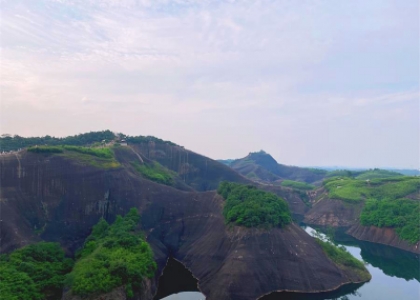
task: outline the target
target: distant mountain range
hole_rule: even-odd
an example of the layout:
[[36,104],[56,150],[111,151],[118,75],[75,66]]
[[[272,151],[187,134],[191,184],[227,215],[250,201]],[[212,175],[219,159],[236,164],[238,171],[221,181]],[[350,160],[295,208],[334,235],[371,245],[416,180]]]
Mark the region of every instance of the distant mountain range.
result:
[[235,159],[217,160],[230,167],[244,176],[253,181],[271,183],[280,183],[285,180],[290,180],[308,183],[318,185],[326,177],[340,176],[353,177],[359,179],[367,179],[397,177],[402,175],[415,176],[420,176],[420,171],[413,169],[367,169],[357,168],[335,167],[305,167],[289,166],[280,164],[269,154],[262,150],[261,151],[249,153],[245,158]]

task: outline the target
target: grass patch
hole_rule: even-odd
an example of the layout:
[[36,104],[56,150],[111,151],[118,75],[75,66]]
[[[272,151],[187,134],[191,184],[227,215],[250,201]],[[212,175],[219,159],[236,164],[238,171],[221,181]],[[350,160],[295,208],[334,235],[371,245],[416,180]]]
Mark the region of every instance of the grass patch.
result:
[[133,162],[131,163],[137,172],[138,172],[148,179],[162,184],[169,185],[173,185],[174,181],[175,173],[167,169],[161,165],[157,162],[156,162],[141,164],[138,162]]
[[355,177],[357,179],[365,180],[370,179],[379,179],[396,177],[401,176],[405,176],[401,174],[396,172],[386,170],[376,169],[372,169],[374,170],[370,170],[366,171]]
[[371,278],[371,276],[363,263],[354,257],[346,250],[344,246],[335,246],[332,242],[328,241],[324,241],[318,238],[315,238],[316,242],[321,246],[325,254],[335,263],[340,267],[345,268],[349,268],[353,270],[358,273],[363,280],[367,280]]
[[288,187],[299,190],[311,190],[315,188],[315,186],[302,182],[295,181],[289,180],[285,180],[281,182],[281,186]]
[[343,200],[351,202],[359,202],[364,200],[373,198],[378,199],[395,199],[402,198],[417,191],[420,187],[420,178],[416,177],[410,177],[407,176],[403,177],[395,177],[384,179],[375,179],[368,181],[349,178],[339,178],[335,177],[324,181],[324,187],[328,190],[330,198]]
[[107,169],[116,168],[121,165],[115,159],[113,150],[109,148],[94,148],[78,146],[66,145],[60,145],[58,146],[39,146],[29,147],[27,150],[34,153],[55,154],[75,160],[83,164],[91,165],[98,168]]
[[145,278],[152,278],[156,270],[156,264],[153,259],[153,253],[149,245],[140,233],[135,231],[140,219],[137,209],[132,208],[128,214],[124,217],[118,216],[113,224],[109,225],[104,219],[101,219],[98,224],[94,226],[91,235],[87,238],[83,247],[77,254],[78,259],[71,273],[67,275],[66,282],[71,288],[73,294],[84,297],[109,292],[115,288],[120,286],[124,286],[128,298],[132,298],[135,292],[140,290],[142,283]]
[[94,148],[77,146],[66,145],[62,146],[65,150],[76,152],[105,159],[113,159],[114,155],[113,151],[109,148]]
[[227,223],[235,223],[247,227],[283,227],[291,222],[291,217],[288,205],[285,201],[274,194],[259,190],[253,186],[234,183],[224,181],[219,186],[218,193],[226,200],[223,211],[223,214]]

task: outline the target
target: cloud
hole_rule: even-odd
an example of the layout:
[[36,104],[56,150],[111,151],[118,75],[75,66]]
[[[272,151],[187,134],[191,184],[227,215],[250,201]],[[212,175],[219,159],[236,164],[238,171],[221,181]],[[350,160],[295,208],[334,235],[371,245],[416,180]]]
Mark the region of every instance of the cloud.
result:
[[[391,133],[392,127],[384,120],[403,118],[400,129],[405,143],[411,145],[419,129],[413,128],[419,93],[418,76],[418,1],[369,1],[344,2],[318,1],[308,2],[268,1],[128,0],[54,0],[15,0],[2,2],[1,23],[1,68],[2,130],[16,133],[65,135],[93,129],[92,122],[100,129],[108,128],[133,134],[152,134],[173,140],[214,157],[226,157],[246,153],[253,147],[279,151],[280,161],[297,164],[314,164],[336,159],[338,164],[346,164],[345,157],[323,154],[338,147],[326,133],[337,134],[331,127],[343,129],[349,138],[359,142],[356,129],[346,128],[350,124],[358,124],[372,133],[380,126]],[[227,147],[211,147],[203,140],[208,139],[224,143],[239,136],[245,139]],[[39,125],[29,128],[22,122],[15,124],[12,117],[20,112]],[[395,158],[395,164],[409,165],[417,158],[410,152],[403,158]],[[395,134],[381,141],[381,146],[399,151],[395,146]],[[315,147],[313,143],[319,143],[319,154],[312,158],[298,152]],[[67,125],[76,115],[79,119],[76,128]],[[51,118],[63,126],[50,126],[47,116]],[[359,163],[355,157],[348,160],[349,164]],[[238,134],[240,128],[246,129],[247,134]],[[373,143],[371,137],[365,136],[368,144]],[[318,140],[313,140],[311,134],[317,135]]]

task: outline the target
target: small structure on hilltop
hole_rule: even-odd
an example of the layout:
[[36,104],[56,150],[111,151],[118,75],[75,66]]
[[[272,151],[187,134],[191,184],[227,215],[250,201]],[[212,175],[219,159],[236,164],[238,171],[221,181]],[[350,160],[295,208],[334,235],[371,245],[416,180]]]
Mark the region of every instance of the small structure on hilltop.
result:
[[120,145],[123,146],[127,146],[127,141],[125,139],[121,139],[119,142]]

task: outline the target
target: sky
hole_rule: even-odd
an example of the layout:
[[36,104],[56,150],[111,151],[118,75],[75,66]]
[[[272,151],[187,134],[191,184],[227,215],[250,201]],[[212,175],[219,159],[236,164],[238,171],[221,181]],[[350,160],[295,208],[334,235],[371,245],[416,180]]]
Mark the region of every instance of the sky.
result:
[[0,0],[0,86],[1,90],[0,133],[17,134],[23,136],[64,136],[106,129],[131,135],[151,135],[180,144],[189,149],[215,159],[238,158],[262,149],[271,154],[279,163],[302,166],[327,166],[420,168],[419,37],[419,2],[415,0],[354,0],[350,1],[286,0],[217,0]]

